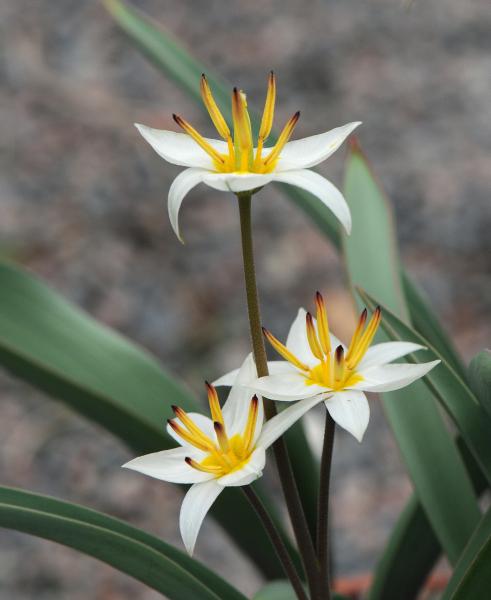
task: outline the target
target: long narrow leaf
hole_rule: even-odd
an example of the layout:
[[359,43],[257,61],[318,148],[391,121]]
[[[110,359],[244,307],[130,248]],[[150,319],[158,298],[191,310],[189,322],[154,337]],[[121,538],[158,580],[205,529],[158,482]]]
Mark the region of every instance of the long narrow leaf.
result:
[[187,600],[192,597],[206,600],[246,600],[242,594],[200,563],[157,538],[112,517],[77,505],[11,488],[0,487],[0,527],[13,529],[57,542],[99,559],[166,595],[171,600]]
[[[63,402],[81,414],[98,423],[128,444],[139,454],[165,449],[174,443],[165,432],[164,423],[171,414],[171,404],[178,404],[188,409],[198,408],[189,393],[166,373],[152,356],[94,320],[50,289],[40,281],[13,265],[0,263],[0,363],[12,373]],[[283,572],[267,536],[257,524],[255,513],[238,490],[230,489],[220,496],[212,510],[213,514],[241,547],[268,577],[282,576]]]
[[487,412],[488,415],[491,415],[491,350],[483,350],[473,358],[469,366],[469,378],[470,384],[476,396],[481,404]]
[[[447,430],[433,398],[422,382],[417,382],[402,390],[383,394],[384,408],[415,487],[418,498],[425,510],[431,524],[450,561],[456,561],[480,518],[480,512],[470,480],[452,438]],[[350,281],[353,287],[361,287],[378,298],[403,321],[408,321],[408,312],[401,287],[399,262],[391,213],[387,201],[359,149],[354,146],[348,160],[345,184],[345,195],[352,211],[353,223],[352,235],[344,239],[344,250]]]

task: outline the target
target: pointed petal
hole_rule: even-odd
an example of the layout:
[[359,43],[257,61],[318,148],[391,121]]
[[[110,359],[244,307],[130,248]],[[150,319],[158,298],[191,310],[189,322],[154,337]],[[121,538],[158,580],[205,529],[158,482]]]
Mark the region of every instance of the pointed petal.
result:
[[372,368],[365,371],[359,371],[364,379],[354,386],[356,389],[374,392],[380,392],[396,390],[406,386],[425,375],[433,368],[440,363],[440,359],[428,363],[408,364],[390,364]]
[[[213,162],[211,158],[188,134],[156,129],[140,124],[135,124],[138,130],[145,139],[161,157],[171,164],[188,167],[196,167],[210,170],[214,170]],[[220,140],[206,139],[209,144],[221,153],[228,154],[228,147],[226,142]]]
[[[216,436],[212,420],[208,417],[199,413],[190,412],[188,415],[193,421],[202,431],[206,435],[214,441],[216,440]],[[197,450],[187,442],[182,439],[167,423],[166,429],[168,434],[182,446],[185,448]],[[179,418],[172,419],[184,427]]]
[[214,479],[209,481],[195,484],[190,488],[185,497],[182,504],[180,514],[180,529],[183,542],[189,555],[193,554],[197,537],[203,521],[210,508],[222,490],[222,486],[218,485],[217,481]]
[[203,169],[193,168],[189,168],[180,173],[174,180],[169,190],[168,197],[168,210],[170,222],[173,229],[179,240],[183,242],[179,229],[178,218],[181,205],[184,198],[189,192],[194,187],[203,181],[203,177],[208,172]]
[[[228,397],[222,409],[227,430],[229,436],[243,432],[248,418],[250,403],[254,394],[249,387],[246,386],[257,379],[257,371],[252,354],[249,354],[238,371]],[[257,437],[262,425],[264,418],[262,398],[258,405],[258,413],[256,423],[255,437]]]
[[331,210],[334,215],[341,223],[348,234],[350,233],[352,224],[350,211],[347,203],[340,191],[330,182],[325,178],[313,171],[306,169],[300,170],[293,170],[282,172],[277,172],[274,177],[274,181],[286,183],[304,189],[315,196],[326,206]]
[[[304,308],[300,308],[291,326],[287,337],[286,344],[287,349],[291,351],[294,356],[309,366],[314,366],[318,361],[313,354],[308,342],[306,324],[306,312]],[[313,319],[315,325],[315,319]]]
[[238,172],[226,173],[214,173],[208,172],[203,179],[204,183],[217,190],[222,191],[227,191],[235,193],[245,191],[253,190],[261,187],[272,181],[275,177],[275,173],[266,174],[242,173]]
[[318,385],[307,385],[304,377],[299,373],[272,375],[260,378],[250,384],[251,389],[269,399],[283,401],[295,401],[313,396],[330,391]]
[[193,483],[206,481],[212,478],[212,475],[194,469],[185,462],[185,457],[190,456],[200,461],[202,455],[198,456],[189,448],[184,448],[180,447],[173,449],[144,455],[134,459],[123,465],[123,468],[127,468],[161,480],[176,483]]
[[389,363],[390,362],[418,350],[425,349],[425,347],[411,342],[389,342],[376,344],[369,348],[359,364],[359,370],[363,370]]
[[361,442],[369,421],[369,405],[366,397],[364,393],[359,391],[348,390],[341,392],[334,393],[332,397],[325,400],[325,405],[331,416],[335,422],[350,433],[360,442]]
[[[268,361],[268,369],[270,374],[291,373],[296,372],[295,368],[289,363],[285,361]],[[240,369],[235,369],[212,382],[215,387],[224,386],[232,386],[235,382]],[[257,379],[257,374],[248,381],[244,381],[241,385],[246,385]]]
[[319,395],[314,397],[305,399],[298,402],[291,406],[289,406],[272,418],[265,422],[262,432],[257,441],[257,445],[266,449],[270,446],[288,429],[310,409],[323,400],[324,396]]
[[218,484],[224,487],[233,487],[247,485],[262,476],[262,472],[265,466],[266,458],[265,449],[262,447],[257,447],[254,451],[247,462],[244,466],[224,476],[217,480]]
[[314,166],[322,162],[335,152],[344,141],[361,122],[352,122],[324,133],[297,140],[291,141],[287,143],[281,153],[277,168],[278,171],[291,170],[309,168]]

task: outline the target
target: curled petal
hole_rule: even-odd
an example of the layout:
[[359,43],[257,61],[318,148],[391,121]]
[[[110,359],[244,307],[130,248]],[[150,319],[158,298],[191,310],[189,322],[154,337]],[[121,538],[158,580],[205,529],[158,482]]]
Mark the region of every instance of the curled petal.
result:
[[181,205],[184,198],[189,192],[194,187],[203,181],[203,178],[207,171],[197,168],[188,168],[179,174],[174,180],[169,190],[168,199],[168,212],[172,228],[180,241],[183,242],[179,229],[178,218]]
[[300,170],[291,170],[283,172],[277,172],[274,177],[275,181],[286,183],[303,189],[317,197],[325,206],[327,206],[343,226],[347,234],[350,233],[352,224],[350,211],[347,203],[340,191],[330,182],[325,178],[313,171],[306,169]]
[[375,392],[393,391],[404,387],[427,374],[433,368],[439,364],[441,360],[436,360],[428,363],[408,364],[390,364],[372,368],[365,371],[359,371],[363,378],[359,383],[355,384],[355,388],[361,390]]
[[127,468],[161,480],[173,483],[193,483],[207,481],[214,476],[197,470],[191,467],[185,462],[185,458],[189,456],[198,458],[196,459],[201,461],[201,456],[199,456],[189,448],[179,448],[148,454],[134,459],[123,465],[123,468]]
[[239,469],[233,471],[217,480],[217,483],[224,487],[234,487],[247,485],[262,476],[262,472],[265,466],[266,458],[265,449],[262,447],[257,447],[254,451],[247,462]]
[[410,342],[401,342],[395,341],[377,344],[369,348],[365,354],[359,365],[359,369],[362,370],[367,369],[389,363],[408,354],[426,348],[423,346]]
[[277,167],[278,171],[303,169],[312,167],[322,162],[334,153],[345,140],[362,122],[352,122],[324,133],[297,140],[291,141],[287,143],[282,151]]
[[223,488],[215,479],[201,483],[196,483],[190,488],[185,497],[182,504],[180,514],[180,529],[183,542],[189,555],[193,554],[197,537],[203,521],[207,513]]
[[350,433],[360,442],[361,442],[369,421],[369,417],[370,413],[367,399],[364,393],[359,391],[349,390],[335,393],[331,397],[325,400],[325,405],[331,416],[335,422]]
[[[181,166],[202,168],[208,170],[214,168],[213,161],[209,155],[187,134],[164,130],[159,130],[140,124],[135,124],[136,128],[157,153],[169,163]],[[209,144],[220,153],[228,154],[228,150],[227,143],[220,140],[206,139]]]

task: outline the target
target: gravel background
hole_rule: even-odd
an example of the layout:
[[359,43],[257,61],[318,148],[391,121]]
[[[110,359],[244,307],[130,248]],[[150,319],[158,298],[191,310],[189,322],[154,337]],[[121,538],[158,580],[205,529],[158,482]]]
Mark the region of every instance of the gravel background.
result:
[[[170,114],[177,110],[210,135],[212,128],[193,103],[143,59],[119,33],[99,3],[79,0],[17,0],[0,5],[0,162],[0,253],[19,261],[100,320],[149,348],[200,395],[202,381],[235,366],[248,351],[236,209],[230,198],[204,188],[192,192],[180,217],[188,245],[182,248],[171,232],[165,209],[165,194],[178,169],[162,163],[130,125],[135,121],[173,129]],[[467,360],[490,341],[490,189],[491,179],[490,38],[491,15],[486,0],[401,3],[397,0],[264,1],[255,3],[145,0],[137,4],[161,21],[209,66],[247,90],[251,104],[262,104],[267,70],[274,68],[278,77],[278,123],[299,108],[303,113],[296,135],[308,135],[354,120],[363,120],[360,139],[395,207],[401,251],[407,268],[421,284]],[[23,384],[0,373],[0,476],[2,483],[48,493],[110,512],[179,544],[176,525],[180,497],[174,488],[118,469],[131,456],[115,439]],[[335,253],[308,220],[270,187],[255,198],[256,238],[264,322],[281,337],[299,305],[310,305],[313,292],[319,288],[328,295],[331,318],[340,337],[348,337],[354,320],[342,267]],[[369,572],[411,488],[375,397],[372,418],[363,446],[340,431],[336,441],[333,508],[337,572],[344,576]],[[0,600],[154,599],[159,596],[106,566],[58,546],[2,530],[0,534]],[[209,519],[200,536],[197,555],[251,594],[261,579]],[[341,185],[343,150],[321,170]]]

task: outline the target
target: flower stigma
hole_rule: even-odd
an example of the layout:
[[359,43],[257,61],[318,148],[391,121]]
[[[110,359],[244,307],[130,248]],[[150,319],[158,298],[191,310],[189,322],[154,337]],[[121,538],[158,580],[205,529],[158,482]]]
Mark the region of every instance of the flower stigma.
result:
[[185,458],[186,463],[193,468],[200,471],[212,474],[217,478],[224,476],[242,468],[249,460],[255,448],[254,435],[256,430],[258,411],[258,399],[256,395],[250,401],[247,419],[243,431],[229,436],[226,427],[216,390],[213,385],[206,383],[211,417],[215,434],[215,439],[203,431],[184,410],[176,406],[172,407],[179,424],[176,420],[168,419],[168,424],[182,440],[205,454],[204,458],[199,461],[190,457]]
[[381,307],[376,308],[370,320],[367,325],[367,309],[363,310],[348,348],[346,350],[341,344],[332,349],[326,310],[321,293],[317,292],[316,297],[316,311],[317,323],[315,323],[311,313],[306,313],[306,331],[308,344],[313,355],[319,362],[311,367],[298,358],[283,344],[267,330],[263,328],[264,335],[268,341],[279,354],[299,370],[305,378],[305,384],[310,385],[318,385],[334,391],[340,391],[351,388],[357,383],[363,380],[363,376],[357,371],[357,367],[365,355],[374,338],[381,321]]
[[248,111],[246,94],[241,90],[234,88],[232,95],[232,107],[233,135],[214,98],[205,75],[201,77],[200,88],[202,99],[214,125],[221,138],[227,142],[228,153],[221,153],[191,125],[181,117],[173,114],[174,121],[212,158],[214,166],[217,172],[226,173],[245,173],[266,174],[274,171],[282,150],[289,140],[301,114],[297,111],[288,121],[281,132],[275,145],[271,148],[264,148],[264,144],[270,135],[273,123],[276,93],[276,83],[274,73],[270,72],[265,103],[258,136],[256,149],[253,140],[250,117]]

